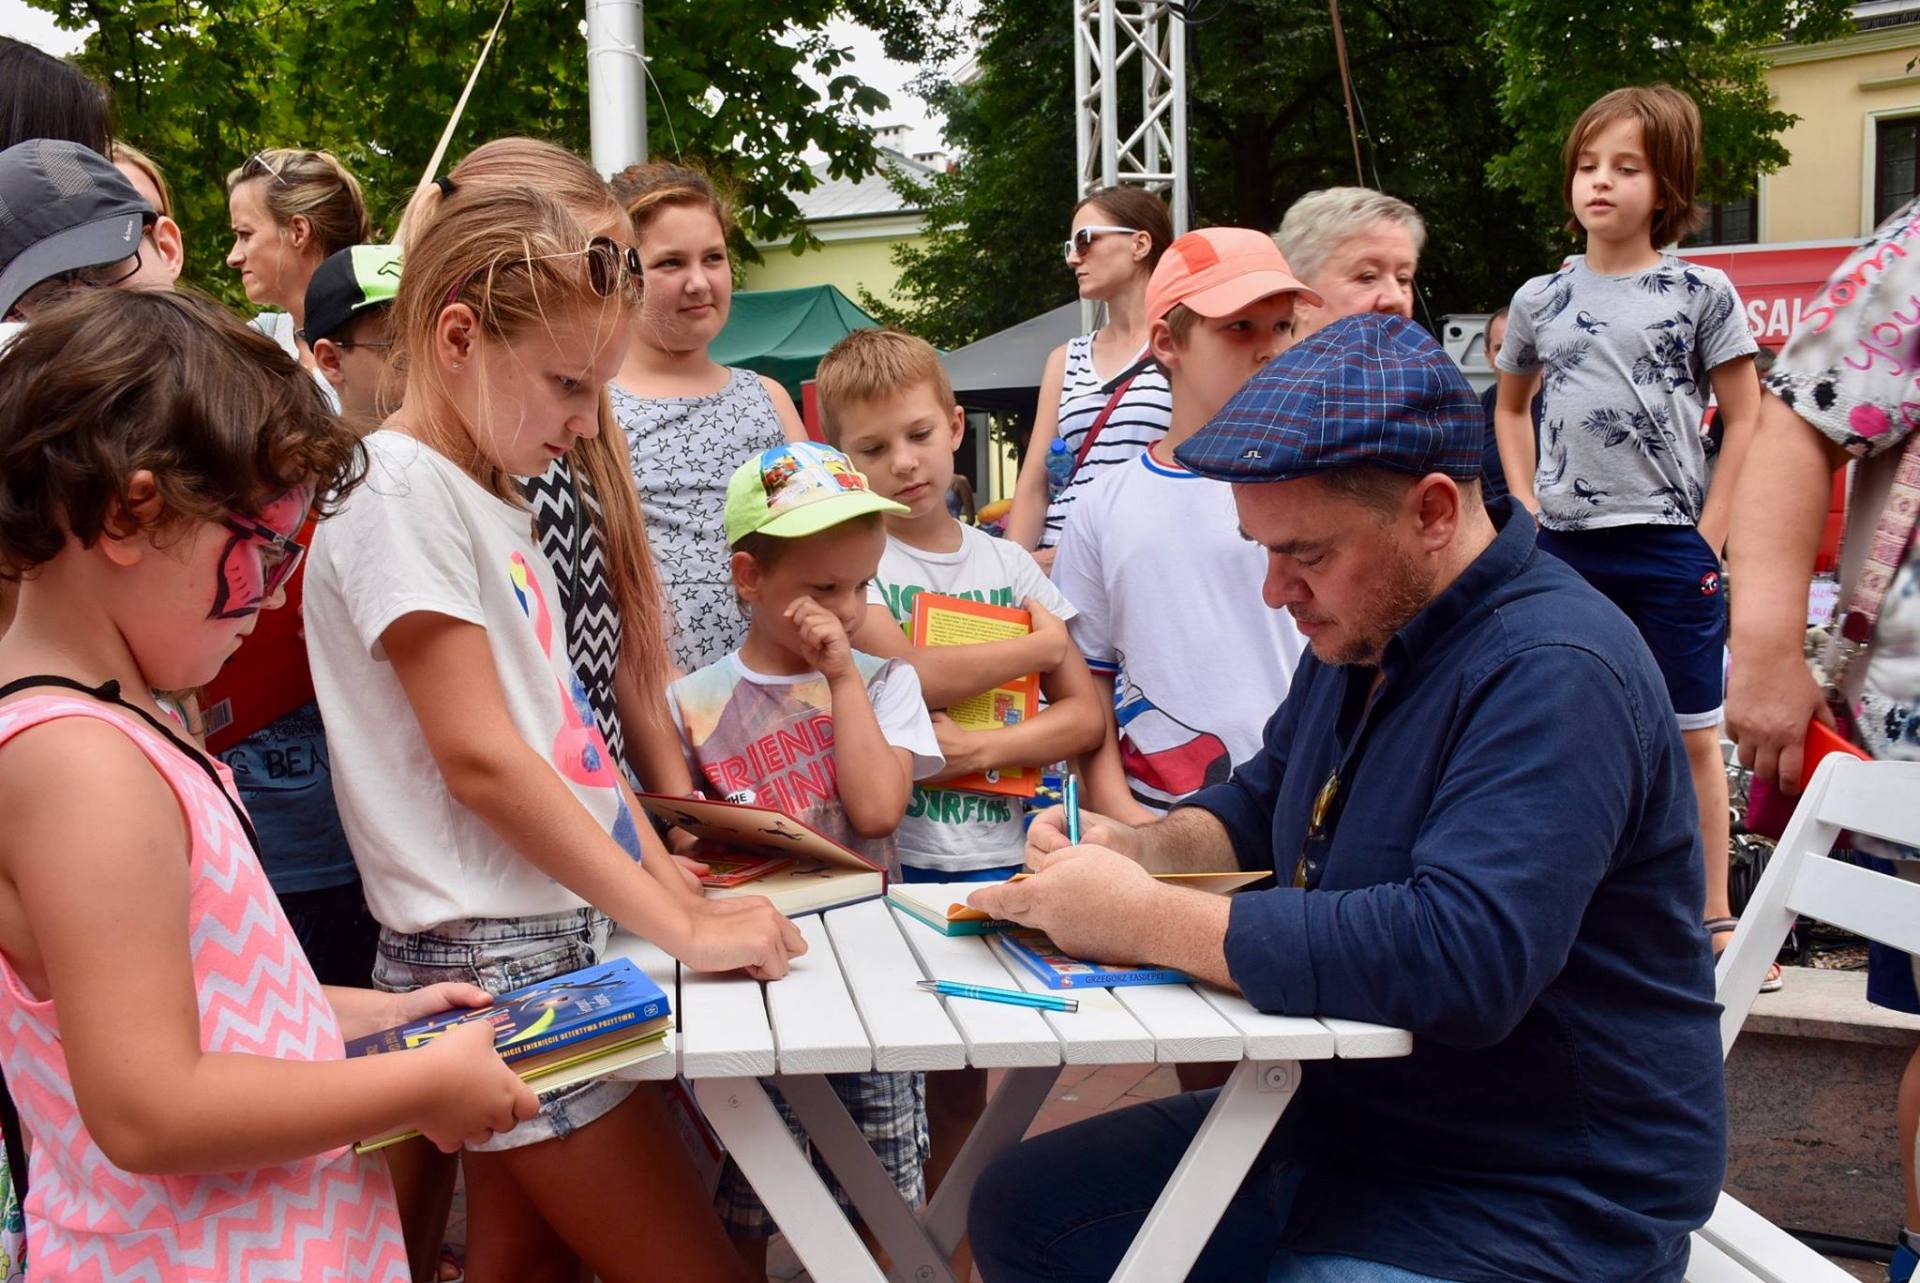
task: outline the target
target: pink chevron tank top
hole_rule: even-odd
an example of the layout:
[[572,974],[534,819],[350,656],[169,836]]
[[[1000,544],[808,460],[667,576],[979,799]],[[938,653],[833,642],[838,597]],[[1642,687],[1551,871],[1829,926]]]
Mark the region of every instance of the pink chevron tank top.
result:
[[[408,1283],[409,1275],[389,1181],[382,1164],[340,1149],[274,1169],[181,1176],[140,1176],[118,1168],[97,1148],[76,1108],[54,1002],[33,997],[4,956],[0,956],[0,1062],[33,1145],[26,1212],[28,1277],[88,1283],[140,1279],[168,1283],[225,1283],[268,1278],[360,1283]],[[341,1059],[345,1051],[336,1018],[228,802],[196,764],[132,716],[88,697],[35,695],[0,705],[0,746],[27,728],[65,717],[89,717],[112,724],[135,743],[175,793],[191,833],[190,944],[204,1050],[310,1061]],[[221,784],[231,794],[232,779],[220,765]]]

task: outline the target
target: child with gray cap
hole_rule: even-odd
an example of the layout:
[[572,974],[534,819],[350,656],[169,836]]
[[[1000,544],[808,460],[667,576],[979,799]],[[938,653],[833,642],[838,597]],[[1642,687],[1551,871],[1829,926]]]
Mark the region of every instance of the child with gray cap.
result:
[[158,215],[108,160],[82,145],[61,140],[32,139],[0,152],[0,316],[9,322],[23,322],[67,289],[90,287],[169,289],[180,268],[176,250],[164,251],[151,234]]

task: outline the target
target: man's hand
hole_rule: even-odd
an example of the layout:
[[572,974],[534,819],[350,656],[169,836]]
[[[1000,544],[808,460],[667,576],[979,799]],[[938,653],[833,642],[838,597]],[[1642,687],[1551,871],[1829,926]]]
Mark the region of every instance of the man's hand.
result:
[[847,632],[838,618],[812,598],[802,596],[796,599],[786,608],[785,615],[796,631],[802,659],[830,681],[844,679],[856,673]]
[[1736,657],[1731,670],[1726,708],[1727,731],[1738,746],[1739,763],[1752,769],[1757,779],[1775,783],[1787,794],[1798,794],[1804,785],[1803,749],[1808,723],[1816,717],[1831,727],[1833,720],[1822,693],[1804,659],[1797,652],[1757,653],[1750,649]]
[[967,903],[994,916],[1043,930],[1063,951],[1083,960],[1128,963],[1148,961],[1146,939],[1156,928],[1154,901],[1165,890],[1132,859],[1101,846],[1085,844],[1028,856],[1036,876],[987,886],[971,895]]
[[[1140,839],[1135,827],[1083,808],[1080,813],[1082,846],[1104,848],[1133,860],[1139,857]],[[1025,862],[1029,868],[1040,868],[1040,858],[1074,846],[1067,834],[1067,823],[1064,807],[1052,807],[1034,816],[1027,831]]]

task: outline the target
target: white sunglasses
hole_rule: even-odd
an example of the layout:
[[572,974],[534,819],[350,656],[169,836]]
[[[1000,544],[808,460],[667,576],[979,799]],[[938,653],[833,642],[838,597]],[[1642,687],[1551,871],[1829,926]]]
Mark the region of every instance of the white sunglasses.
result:
[[1063,244],[1063,256],[1070,258],[1076,251],[1084,256],[1099,236],[1110,234],[1136,235],[1140,229],[1111,225],[1089,225],[1078,229]]

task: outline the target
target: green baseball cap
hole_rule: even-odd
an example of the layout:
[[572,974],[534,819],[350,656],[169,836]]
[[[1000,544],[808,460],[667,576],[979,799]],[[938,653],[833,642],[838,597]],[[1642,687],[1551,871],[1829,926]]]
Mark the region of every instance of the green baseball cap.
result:
[[789,443],[760,452],[738,467],[728,485],[724,523],[730,547],[751,533],[791,539],[815,534],[869,513],[905,514],[909,508],[872,493],[866,480],[844,453],[814,441]]
[[334,337],[354,316],[369,308],[391,304],[396,297],[402,269],[403,253],[397,245],[358,244],[333,253],[316,268],[307,288],[302,338],[310,345],[321,339]]

